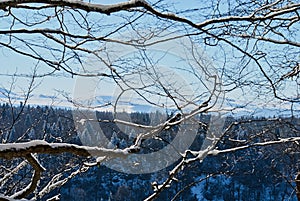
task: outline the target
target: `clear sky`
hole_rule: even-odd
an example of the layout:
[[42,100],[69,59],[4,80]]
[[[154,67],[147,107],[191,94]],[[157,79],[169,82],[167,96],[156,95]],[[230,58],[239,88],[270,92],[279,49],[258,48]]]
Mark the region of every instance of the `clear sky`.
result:
[[[0,52],[1,69],[0,74],[0,87],[3,88],[9,89],[12,82],[12,75],[16,74],[18,75],[14,81],[16,86],[13,90],[15,92],[25,91],[30,81],[30,77],[25,77],[33,72],[37,62],[19,55],[1,47]],[[76,86],[77,77],[72,77],[61,71],[60,71],[51,76],[40,78],[36,78],[36,84],[38,85],[35,89],[33,93],[38,95],[40,94],[52,96],[60,94],[57,91],[63,91],[72,95]],[[177,75],[177,79],[181,79],[183,83],[193,83],[193,78],[186,72],[179,69],[179,66],[188,65],[179,60],[178,53],[175,51],[167,53],[170,55],[164,57],[160,62],[160,67],[172,68]],[[107,96],[114,94],[115,86],[104,80],[97,82],[98,92],[100,95]],[[247,93],[237,90],[236,92],[230,94],[230,98],[234,101],[241,103],[244,101],[255,100],[255,96],[251,97],[251,94],[245,95]],[[180,1],[176,2],[172,1],[174,8],[181,9],[191,9],[196,7],[198,2],[196,1]],[[205,49],[207,57],[211,57],[211,61],[213,61],[216,66],[222,65],[222,57],[217,61],[212,58],[217,54],[209,49]],[[41,74],[51,72],[52,69],[43,65],[44,64],[39,63],[37,69],[37,74]],[[172,49],[172,44],[168,44],[163,47],[156,47],[154,52],[158,53],[162,48],[171,47],[167,49]],[[94,1],[106,4],[116,3],[121,1]],[[6,23],[0,24],[0,29],[8,28]],[[191,91],[197,90],[197,87],[191,86]],[[86,58],[85,61],[87,62],[92,58]],[[290,107],[288,104],[283,107]],[[130,54],[127,49],[126,54]],[[257,103],[263,104],[263,101]],[[199,46],[200,50],[203,47]],[[77,64],[74,64],[75,69]],[[44,52],[40,53],[44,55]]]

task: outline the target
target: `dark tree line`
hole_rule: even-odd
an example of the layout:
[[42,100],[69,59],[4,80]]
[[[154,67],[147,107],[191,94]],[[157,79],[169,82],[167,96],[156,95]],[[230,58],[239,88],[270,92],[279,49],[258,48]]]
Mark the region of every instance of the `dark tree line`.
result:
[[[262,143],[268,140],[278,140],[289,135],[297,136],[300,124],[300,118],[282,118],[278,121],[267,118],[250,117],[241,119],[237,119],[233,117],[227,117],[225,127],[237,121],[229,131],[217,145],[219,150],[227,150],[232,148],[251,145],[247,149],[243,149],[232,152],[209,156],[201,163],[193,163],[188,165],[185,171],[177,176],[178,181],[161,195],[159,200],[179,199],[192,200],[202,199],[211,200],[221,199],[226,200],[285,200],[289,198],[296,199],[294,177],[299,169],[299,160],[300,152],[297,143],[287,144],[280,143],[272,146],[251,146],[258,143]],[[47,154],[38,156],[41,163],[48,170],[43,176],[40,186],[46,185],[53,176],[69,178],[63,187],[58,188],[42,197],[43,200],[59,194],[63,200],[125,200],[138,200],[145,195],[150,194],[155,186],[155,182],[165,180],[168,176],[168,171],[173,169],[174,165],[155,173],[136,175],[127,174],[112,170],[102,165],[91,167],[89,171],[82,171],[77,177],[71,178],[68,171],[63,171],[64,164],[68,164],[69,168],[75,170],[81,168],[75,163],[83,159],[67,153],[58,158]],[[39,139],[43,139],[49,142],[84,144],[85,139],[102,140],[94,136],[97,130],[87,123],[83,139],[75,130],[71,110],[42,106],[33,107],[27,106],[16,123],[11,128],[12,111],[18,111],[20,107],[9,108],[5,103],[0,106],[1,116],[1,133],[5,133],[0,140],[5,141],[12,140],[22,142]],[[112,112],[97,112],[98,118],[107,122],[99,121],[101,128],[112,145],[116,148],[122,146],[126,147],[134,143],[134,138],[129,133],[125,133],[119,129],[117,124],[112,122]],[[0,184],[2,188],[0,193],[12,192],[24,187],[26,180],[30,180],[31,167],[27,164],[23,164],[8,180],[2,179]],[[180,126],[175,126],[165,131],[161,131],[160,138],[143,140],[141,154],[163,148],[176,134]],[[198,135],[189,150],[196,150],[200,149],[206,137],[208,128],[204,126],[199,126]],[[150,123],[149,113],[132,113],[130,115],[134,122],[146,125]],[[17,159],[12,161],[6,160],[1,160],[1,177],[5,179],[6,168],[17,165],[21,161]],[[200,115],[198,120],[204,124],[209,123],[210,115]],[[127,132],[136,132],[133,128]]]

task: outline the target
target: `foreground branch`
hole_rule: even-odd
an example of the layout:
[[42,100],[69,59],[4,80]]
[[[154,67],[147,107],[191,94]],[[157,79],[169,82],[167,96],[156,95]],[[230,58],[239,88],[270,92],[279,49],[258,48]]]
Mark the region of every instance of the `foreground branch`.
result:
[[45,170],[35,157],[34,158],[33,154],[28,154],[26,157],[26,159],[31,165],[34,169],[34,173],[30,183],[27,187],[16,193],[12,196],[10,197],[20,199],[25,197],[34,192],[35,188],[36,189],[41,178],[41,173]]
[[[22,8],[21,4],[36,3],[50,4],[46,7],[48,8],[50,6],[67,6],[75,9],[80,9],[84,10],[88,12],[97,12],[109,15],[112,13],[124,10],[141,7],[147,5],[146,1],[140,0],[133,0],[126,2],[119,3],[111,5],[95,4],[82,1],[72,0],[24,0],[20,1],[10,0],[4,0],[0,2],[0,9],[6,10],[8,6],[9,7],[17,7],[21,6]],[[26,8],[30,9],[32,8],[28,7]]]
[[0,157],[9,159],[17,157],[25,157],[32,153],[43,154],[52,154],[71,153],[75,155],[87,157],[93,155],[91,156],[96,156],[101,157],[99,156],[118,157],[124,157],[131,153],[135,150],[135,147],[132,147],[124,149],[108,149],[104,148],[94,147],[81,146],[72,144],[64,143],[49,143],[45,141],[41,140],[33,140],[33,141],[22,143],[16,143],[0,144]]

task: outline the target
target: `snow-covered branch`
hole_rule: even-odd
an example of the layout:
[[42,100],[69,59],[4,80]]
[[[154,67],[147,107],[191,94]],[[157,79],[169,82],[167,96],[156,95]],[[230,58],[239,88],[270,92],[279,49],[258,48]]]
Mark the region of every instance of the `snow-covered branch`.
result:
[[0,180],[0,188],[1,188],[5,185],[6,181],[10,178],[15,174],[26,165],[27,165],[27,161],[23,160],[25,161],[23,161],[20,163],[13,169],[3,177]]
[[[38,71],[33,73],[31,82],[20,108],[14,107],[21,99],[13,95],[14,84],[8,90],[0,91],[9,104],[0,108],[0,158],[3,162],[0,183],[0,189],[4,187],[3,199],[35,198],[41,199],[79,174],[84,171],[80,167],[87,168],[122,158],[128,159],[151,154],[172,146],[171,153],[177,153],[176,163],[164,181],[153,183],[154,192],[147,200],[152,200],[176,181],[176,177],[190,164],[196,161],[202,162],[207,157],[217,157],[257,147],[261,147],[281,145],[294,147],[300,141],[298,120],[292,119],[289,124],[275,130],[269,125],[281,122],[270,122],[246,136],[245,123],[234,115],[234,111],[249,112],[252,116],[253,127],[260,126],[260,118],[254,123],[256,108],[274,105],[282,104],[282,112],[294,117],[294,112],[299,111],[296,104],[300,102],[299,82],[300,70],[299,50],[300,44],[299,37],[300,3],[292,0],[256,1],[211,1],[208,7],[204,1],[188,9],[182,2],[172,5],[171,1],[124,0],[117,3],[100,3],[100,1],[76,0],[4,0],[0,2],[0,17],[3,22],[0,26],[0,47],[8,61],[5,65],[20,68],[22,73],[9,71],[12,77],[24,74],[22,64],[11,62],[16,56],[21,56],[27,69],[34,62]],[[55,111],[37,108],[35,113],[28,106],[31,93],[35,88],[33,81],[41,77],[54,78],[60,77],[76,79],[74,94],[61,87],[60,93],[72,94],[72,98],[62,95],[67,99],[66,104],[75,106],[80,111],[88,111],[86,115],[76,116],[74,111],[61,111],[59,118],[66,117],[64,123],[54,115]],[[195,149],[190,144],[179,151],[178,146],[171,143],[179,135],[178,145],[182,143],[194,133],[199,140]],[[59,168],[50,165],[39,159],[45,156],[53,159],[58,157]],[[224,115],[227,119],[218,124],[219,119],[213,117],[217,112],[219,118],[228,111],[232,111],[233,121],[229,115]],[[143,159],[130,162],[128,166],[136,167],[149,161]],[[141,106],[149,108],[147,115],[133,113]],[[19,186],[11,185],[16,177],[20,178]],[[222,126],[234,122],[224,131]],[[27,121],[23,124],[24,115],[28,115]],[[112,113],[99,114],[106,110]],[[4,82],[2,88],[9,88]],[[165,166],[170,166],[171,162],[167,161]],[[0,76],[8,76],[4,71]],[[90,156],[99,157],[96,161]],[[120,164],[116,162],[112,169]],[[159,114],[164,111],[165,116]],[[89,119],[89,112],[93,113]],[[15,125],[18,133],[13,129]],[[287,134],[291,130],[295,133]]]
[[[198,161],[202,162],[207,156],[211,155],[215,156],[219,154],[233,153],[234,152],[247,149],[254,147],[260,147],[269,146],[277,144],[300,142],[300,137],[292,137],[290,138],[281,138],[275,141],[273,141],[259,142],[247,145],[241,146],[237,146],[232,148],[221,150],[217,150],[216,146],[219,141],[219,139],[215,139],[209,147],[204,150],[199,151],[195,151],[187,150],[182,159],[173,170],[169,172],[169,175],[167,179],[161,184],[156,184],[155,182],[155,186],[153,186],[154,190],[153,194],[152,194],[145,199],[145,201],[151,201],[158,197],[161,192],[167,188],[169,188],[172,182],[176,180],[176,176],[179,172],[183,170],[185,166],[191,163]],[[191,154],[195,157],[188,158],[186,159],[187,154]]]
[[237,151],[242,150],[244,150],[253,147],[259,147],[275,145],[279,144],[292,143],[296,143],[298,144],[300,140],[300,137],[291,137],[289,138],[280,138],[277,140],[271,141],[259,142],[246,145],[242,146],[238,146],[231,148],[222,150],[214,149],[216,150],[212,150],[207,154],[210,155],[215,155],[228,153]]
[[[61,7],[65,6],[70,7],[74,9],[80,9],[84,10],[88,12],[97,12],[109,15],[112,13],[124,10],[132,9],[133,8],[143,7],[150,6],[143,0],[133,0],[119,3],[110,5],[99,4],[95,4],[83,1],[73,0],[25,0],[19,1],[9,0],[5,0],[0,2],[0,8],[4,10],[8,9],[10,7],[18,7],[23,5],[21,4],[39,3],[44,4],[48,4],[47,9],[51,6],[61,6]],[[29,5],[26,9],[31,9]]]
[[41,140],[33,140],[29,142],[19,143],[9,143],[0,145],[0,157],[9,159],[16,157],[25,157],[32,153],[41,154],[54,154],[69,153],[80,156],[96,156],[121,157],[125,157],[132,152],[134,148],[128,148],[123,150],[119,149],[109,149],[97,147],[79,146],[79,145],[64,143],[49,143],[45,141]]
[[34,171],[30,184],[28,184],[28,186],[21,190],[17,192],[13,195],[10,197],[13,198],[20,199],[25,197],[32,193],[36,189],[41,178],[41,173],[46,170],[45,169],[38,161],[38,160],[33,154],[29,154],[25,156],[26,159],[30,164],[33,167]]
[[[96,4],[88,2],[75,0],[23,0],[19,1],[9,0],[4,0],[0,2],[0,9],[6,10],[10,7],[17,7],[31,3],[35,3],[46,4],[46,9],[50,6],[59,6],[61,7],[66,6],[75,9],[80,9],[89,12],[97,12],[109,15],[116,12],[129,10],[136,8],[143,8],[154,15],[158,17],[184,23],[189,25],[194,28],[201,29],[209,25],[213,24],[229,22],[243,21],[247,21],[251,22],[260,21],[271,19],[284,14],[294,12],[298,10],[300,5],[299,3],[292,3],[277,9],[272,9],[269,7],[276,7],[278,3],[269,4],[265,5],[260,8],[253,11],[254,12],[247,16],[229,16],[216,18],[207,20],[200,23],[193,22],[192,20],[179,16],[174,13],[165,13],[155,9],[155,8],[144,0],[134,0],[126,1],[115,4],[108,5],[100,4]],[[262,15],[258,15],[264,9],[269,11],[269,13]],[[28,5],[27,9],[32,9]]]

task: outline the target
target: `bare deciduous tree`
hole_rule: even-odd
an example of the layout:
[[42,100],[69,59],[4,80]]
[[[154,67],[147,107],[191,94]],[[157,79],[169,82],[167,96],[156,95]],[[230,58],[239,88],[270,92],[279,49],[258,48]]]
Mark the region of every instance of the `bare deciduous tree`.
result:
[[[161,132],[179,126],[179,138],[168,136],[174,145],[166,153],[179,160],[164,182],[154,185],[154,192],[145,200],[154,200],[176,180],[176,176],[190,164],[196,161],[202,161],[207,157],[240,151],[256,147],[275,146],[279,144],[296,145],[300,139],[297,134],[299,126],[291,127],[295,131],[291,137],[285,134],[275,138],[264,134],[271,129],[267,126],[250,136],[241,135],[236,139],[230,138],[230,134],[237,125],[246,125],[247,121],[235,121],[227,125],[224,117],[249,111],[254,117],[263,108],[276,108],[275,118],[268,121],[278,124],[284,114],[295,116],[299,107],[299,19],[300,2],[289,0],[259,1],[202,1],[188,5],[182,2],[133,0],[110,4],[102,4],[98,1],[52,0],[2,0],[0,4],[0,45],[2,57],[17,58],[31,63],[35,67],[34,74],[17,71],[13,73],[2,72],[1,76],[24,77],[32,77],[20,112],[11,111],[14,116],[12,124],[5,128],[11,131],[22,113],[34,88],[34,80],[59,77],[77,79],[73,96],[63,92],[63,88],[57,90],[77,108],[73,116],[76,128],[81,133],[87,133],[88,122],[93,128],[108,123],[114,123],[123,131],[128,130],[135,132],[133,143],[127,146],[101,139],[95,144],[96,131],[83,146],[70,143],[49,142],[44,138],[37,140],[8,142],[3,139],[0,148],[0,157],[8,161],[4,176],[0,181],[1,186],[5,185],[6,181],[21,169],[30,165],[31,170],[31,178],[26,177],[17,190],[8,190],[2,199],[39,199],[54,189],[65,184],[68,180],[96,165],[106,163],[111,167],[117,169],[114,159],[136,157],[141,150],[145,140],[159,138]],[[173,114],[169,117],[160,119],[159,115],[151,117],[151,123],[145,124],[133,121],[124,112],[124,102],[135,101]],[[39,161],[43,154],[55,155],[74,154],[74,161],[65,168],[59,169],[42,187],[37,184],[49,175],[43,173],[48,171]],[[191,145],[197,130],[200,126],[207,127],[208,132],[201,149],[192,150],[184,145]],[[104,85],[112,91],[112,99],[98,102],[94,91],[102,91]],[[109,119],[98,119],[94,111],[102,109],[113,111],[113,117]],[[208,126],[199,120],[198,116],[205,113],[213,114]],[[222,148],[218,146],[227,135],[232,141],[234,146]],[[14,108],[10,94],[14,91],[8,88],[5,100]],[[128,166],[137,166],[129,160]]]

